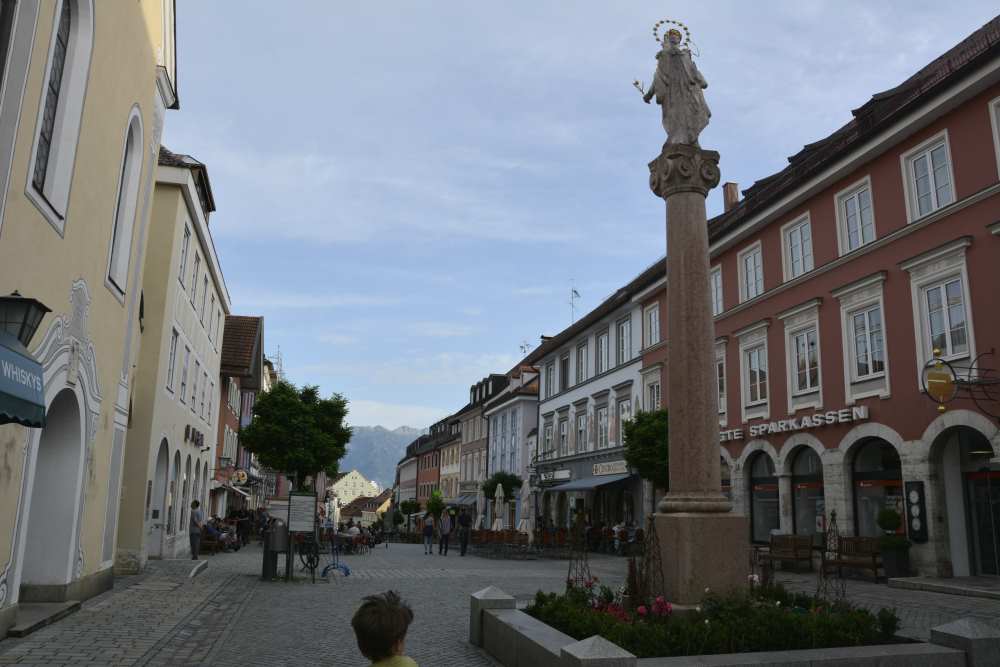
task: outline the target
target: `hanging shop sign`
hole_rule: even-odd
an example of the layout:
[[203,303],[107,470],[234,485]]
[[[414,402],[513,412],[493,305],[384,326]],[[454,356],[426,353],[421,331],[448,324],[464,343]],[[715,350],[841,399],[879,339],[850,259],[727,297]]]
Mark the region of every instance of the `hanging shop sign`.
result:
[[0,424],[14,423],[33,428],[44,427],[46,414],[42,366],[16,338],[0,331]]
[[616,461],[613,461],[597,463],[593,464],[592,476],[598,476],[616,474],[626,474],[629,472],[627,462],[624,460],[620,460]]
[[796,432],[831,425],[841,424],[867,420],[869,416],[869,410],[867,406],[853,406],[853,407],[814,413],[810,415],[775,421],[752,424],[743,428],[724,430],[720,432],[720,442],[743,440],[747,437],[752,438],[778,433]]
[[539,475],[542,482],[560,481],[570,480],[571,476],[571,471],[568,469],[560,469],[555,471],[543,472]]

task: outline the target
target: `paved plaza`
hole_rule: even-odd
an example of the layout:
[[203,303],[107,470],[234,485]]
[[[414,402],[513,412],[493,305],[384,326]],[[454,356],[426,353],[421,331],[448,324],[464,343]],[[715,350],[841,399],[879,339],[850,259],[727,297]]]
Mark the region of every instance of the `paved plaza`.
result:
[[[367,665],[357,650],[348,621],[361,597],[391,588],[400,591],[413,607],[416,616],[408,637],[407,652],[424,667],[493,665],[491,660],[467,644],[469,594],[491,584],[525,600],[539,589],[556,590],[563,588],[567,562],[552,560],[517,561],[423,554],[422,546],[392,544],[389,549],[377,548],[368,554],[345,557],[352,575],[313,585],[305,578],[290,584],[259,581],[261,551],[255,545],[236,553],[207,557],[208,566],[198,575],[190,578],[193,562],[186,560],[152,562],[143,575],[118,578],[114,590],[86,602],[80,611],[25,638],[0,640],[0,665],[216,665],[227,667],[246,665]],[[851,581],[847,593],[859,603],[876,608],[887,604],[898,608],[908,635],[925,636],[928,628],[966,615],[999,623],[1000,601],[889,588],[882,585]],[[593,555],[591,569],[603,581],[617,586],[625,578],[625,559]],[[780,573],[778,578],[803,591],[815,586],[812,576]]]

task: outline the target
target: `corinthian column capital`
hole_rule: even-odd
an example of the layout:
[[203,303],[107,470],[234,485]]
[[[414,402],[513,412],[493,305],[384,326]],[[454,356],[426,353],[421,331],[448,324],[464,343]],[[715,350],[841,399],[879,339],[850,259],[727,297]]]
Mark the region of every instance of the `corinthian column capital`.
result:
[[718,167],[719,153],[715,151],[703,150],[696,146],[684,144],[668,144],[664,145],[661,154],[649,163],[650,177],[649,181],[651,190],[658,196],[665,199],[674,194],[684,192],[695,192],[707,197],[708,191],[717,186],[720,180],[720,172]]

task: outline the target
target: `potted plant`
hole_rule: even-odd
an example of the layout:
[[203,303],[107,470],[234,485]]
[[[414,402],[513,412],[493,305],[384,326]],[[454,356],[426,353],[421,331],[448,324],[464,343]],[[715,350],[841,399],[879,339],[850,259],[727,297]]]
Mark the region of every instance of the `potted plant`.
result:
[[900,513],[893,509],[887,508],[880,511],[877,518],[878,526],[886,533],[879,538],[879,543],[883,566],[887,578],[902,577],[909,576],[909,551],[911,543],[904,535],[898,533],[902,520]]

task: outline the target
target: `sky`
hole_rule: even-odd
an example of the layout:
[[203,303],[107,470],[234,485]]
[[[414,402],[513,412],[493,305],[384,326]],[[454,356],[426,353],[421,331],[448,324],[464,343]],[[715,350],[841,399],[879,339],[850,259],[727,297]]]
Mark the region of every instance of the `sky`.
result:
[[[280,354],[287,379],[348,397],[351,424],[424,427],[466,405],[470,385],[492,372],[506,373],[522,358],[521,345],[559,332],[571,323],[570,289],[577,289],[576,315],[584,314],[664,254],[664,204],[648,191],[648,164],[665,140],[658,107],[645,105],[631,81],[649,82],[655,66],[652,26],[661,18],[679,19],[690,27],[713,116],[699,143],[721,153],[722,179],[744,187],[784,167],[789,156],[844,124],[872,94],[893,87],[992,18],[996,0],[964,0],[943,10],[940,2],[723,2],[679,3],[531,0],[485,3],[438,0],[341,1],[177,0],[179,111],[168,111],[163,144],[206,163],[218,209],[209,220],[235,314],[264,315],[267,356]],[[709,216],[722,211],[721,186],[708,197]]]

